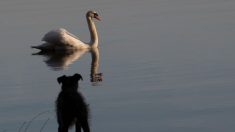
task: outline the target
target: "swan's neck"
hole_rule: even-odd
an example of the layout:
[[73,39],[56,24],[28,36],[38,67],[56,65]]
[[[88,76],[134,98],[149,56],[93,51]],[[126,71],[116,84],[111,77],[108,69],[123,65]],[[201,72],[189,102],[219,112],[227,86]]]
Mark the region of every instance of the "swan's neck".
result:
[[89,43],[91,47],[98,47],[98,36],[95,24],[91,19],[92,18],[87,18],[88,27],[90,32],[90,36],[91,38],[90,43]]

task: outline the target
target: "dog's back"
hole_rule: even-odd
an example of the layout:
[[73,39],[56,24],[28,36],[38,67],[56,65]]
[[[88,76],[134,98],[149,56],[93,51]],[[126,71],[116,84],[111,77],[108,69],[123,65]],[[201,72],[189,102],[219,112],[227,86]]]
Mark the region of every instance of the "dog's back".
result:
[[74,76],[68,76],[70,77],[65,76],[59,77],[58,80],[59,83],[62,83],[62,91],[60,92],[56,102],[57,112],[57,118],[59,126],[59,132],[67,132],[69,127],[70,127],[74,124],[76,124],[76,132],[80,132],[82,127],[84,131],[85,132],[89,132],[88,117],[88,110],[87,105],[84,100],[84,99],[81,94],[77,90],[78,86],[78,82],[81,77],[79,74],[75,74]]

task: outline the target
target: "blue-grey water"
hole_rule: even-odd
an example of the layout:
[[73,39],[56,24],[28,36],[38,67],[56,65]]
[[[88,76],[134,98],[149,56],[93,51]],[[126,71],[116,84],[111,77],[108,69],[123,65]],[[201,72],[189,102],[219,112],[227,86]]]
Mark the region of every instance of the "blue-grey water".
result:
[[[72,75],[77,72],[83,75],[84,81],[80,82],[80,90],[89,105],[91,116],[90,120],[92,132],[142,132],[146,131],[151,132],[233,132],[235,128],[235,25],[235,0],[229,0],[120,0],[92,0],[88,1],[82,0],[2,0],[0,4],[0,63],[0,132],[57,132],[57,125],[55,113],[54,102],[60,90],[56,78],[62,75]],[[79,58],[75,55],[71,57],[64,56],[60,58],[51,56],[33,55],[38,50],[33,50],[29,46],[41,44],[41,37],[50,30],[62,27],[77,35],[82,41],[89,41],[89,33],[84,15],[88,9],[94,9],[100,14],[102,21],[96,23],[100,39],[99,46],[99,62],[98,73],[103,73],[103,81],[94,83],[90,82],[91,63],[92,59],[90,52],[86,52]]]

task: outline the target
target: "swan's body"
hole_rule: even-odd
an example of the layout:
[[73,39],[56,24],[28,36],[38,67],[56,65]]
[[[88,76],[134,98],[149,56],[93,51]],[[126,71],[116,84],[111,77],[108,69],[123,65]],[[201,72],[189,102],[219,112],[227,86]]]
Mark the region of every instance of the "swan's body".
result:
[[91,39],[89,43],[85,43],[80,40],[79,38],[74,35],[70,33],[66,30],[62,28],[55,30],[50,31],[47,33],[45,35],[42,39],[42,41],[45,41],[45,43],[38,46],[32,46],[32,48],[34,48],[42,50],[59,50],[76,49],[74,50],[81,49],[86,49],[98,47],[98,36],[95,24],[93,20],[93,18],[100,20],[100,19],[97,13],[93,11],[88,11],[86,15],[88,26],[90,33]]

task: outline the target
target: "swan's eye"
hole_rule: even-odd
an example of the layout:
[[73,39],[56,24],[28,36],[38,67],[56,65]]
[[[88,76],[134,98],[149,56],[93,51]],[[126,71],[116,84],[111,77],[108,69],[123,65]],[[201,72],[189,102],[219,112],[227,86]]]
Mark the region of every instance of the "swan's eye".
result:
[[94,17],[100,16],[96,13],[94,13]]
[[93,13],[93,18],[94,18],[100,21],[101,20],[98,14],[97,13]]

